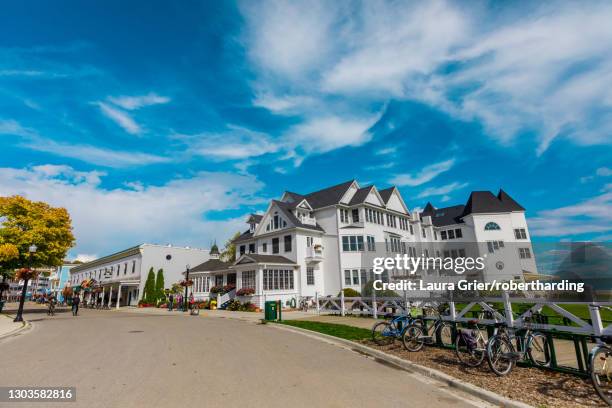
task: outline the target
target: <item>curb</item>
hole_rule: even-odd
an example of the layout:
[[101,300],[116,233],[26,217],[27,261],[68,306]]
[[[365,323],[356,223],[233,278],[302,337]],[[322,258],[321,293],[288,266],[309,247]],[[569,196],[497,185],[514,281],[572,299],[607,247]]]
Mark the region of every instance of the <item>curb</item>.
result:
[[385,362],[396,367],[412,373],[417,373],[435,379],[451,387],[462,391],[488,402],[502,407],[515,408],[533,408],[532,406],[522,402],[513,400],[451,376],[438,370],[423,366],[417,364],[352,341],[308,330],[281,324],[272,324],[269,326],[284,330],[316,338],[343,347]]
[[[4,339],[19,335],[20,333],[29,329],[33,326],[32,325],[29,321],[22,321],[22,326],[10,332],[0,335],[0,340],[4,340]],[[10,316],[5,314],[1,314],[0,316],[3,316],[7,318],[11,319],[14,318]]]

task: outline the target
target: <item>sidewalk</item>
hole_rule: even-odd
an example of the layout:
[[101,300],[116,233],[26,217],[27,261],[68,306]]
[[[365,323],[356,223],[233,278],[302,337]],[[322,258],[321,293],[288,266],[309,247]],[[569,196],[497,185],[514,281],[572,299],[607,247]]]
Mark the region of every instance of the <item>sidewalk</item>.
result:
[[22,328],[24,324],[19,322],[17,323],[13,322],[14,316],[7,315],[3,313],[0,316],[0,339],[10,335],[12,333],[17,331]]

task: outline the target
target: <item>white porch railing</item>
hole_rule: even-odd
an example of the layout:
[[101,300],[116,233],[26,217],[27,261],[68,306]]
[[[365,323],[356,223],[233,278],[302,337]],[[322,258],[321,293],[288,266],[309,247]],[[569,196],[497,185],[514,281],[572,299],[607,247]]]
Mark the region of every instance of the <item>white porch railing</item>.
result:
[[[376,319],[379,315],[391,312],[397,314],[407,313],[407,308],[427,306],[437,307],[442,304],[448,304],[449,314],[441,316],[445,320],[455,322],[466,322],[474,319],[466,315],[477,305],[484,311],[490,312],[491,319],[479,319],[484,324],[492,324],[496,322],[505,322],[510,328],[520,328],[525,326],[525,318],[541,312],[545,306],[557,313],[564,321],[574,325],[564,324],[546,324],[534,322],[530,322],[531,327],[541,330],[560,331],[577,334],[598,336],[603,335],[612,335],[612,323],[604,328],[600,311],[602,307],[612,307],[612,302],[552,302],[546,299],[532,298],[510,298],[505,292],[501,298],[482,298],[469,302],[458,313],[456,302],[441,298],[413,298],[391,297],[347,297],[341,292],[341,297],[315,297],[315,302],[318,313],[338,313],[343,316],[348,314],[372,315]],[[565,309],[562,305],[582,305],[587,307],[589,314],[589,319],[585,319]],[[531,306],[520,314],[513,312],[513,304],[527,304]],[[504,307],[502,312],[496,310],[491,304],[500,304]]]
[[217,307],[220,307],[225,303],[235,298],[236,296],[236,289],[232,289],[232,290],[228,292],[221,295],[217,294]]

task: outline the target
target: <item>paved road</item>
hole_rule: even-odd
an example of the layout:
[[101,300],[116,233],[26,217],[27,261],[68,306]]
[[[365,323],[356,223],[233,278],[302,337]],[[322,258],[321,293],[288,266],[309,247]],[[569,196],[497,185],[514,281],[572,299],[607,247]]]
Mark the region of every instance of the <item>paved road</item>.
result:
[[[33,322],[33,328],[22,334],[0,342],[0,386],[77,386],[77,403],[52,404],[53,407],[173,407],[177,406],[256,407],[374,407],[447,407],[487,406],[478,401],[433,382],[382,364],[348,350],[311,338],[270,327],[231,319],[170,315],[163,316],[115,311],[83,310],[81,315],[75,318],[66,312],[51,318],[42,313],[29,313],[24,316]],[[18,407],[42,407],[43,404],[19,403]]]

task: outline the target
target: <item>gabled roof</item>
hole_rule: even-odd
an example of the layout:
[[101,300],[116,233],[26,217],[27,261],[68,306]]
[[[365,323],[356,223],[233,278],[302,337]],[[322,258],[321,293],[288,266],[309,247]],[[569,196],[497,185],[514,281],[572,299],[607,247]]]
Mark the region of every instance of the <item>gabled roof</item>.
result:
[[250,263],[267,263],[274,264],[295,265],[295,262],[289,259],[279,255],[250,254],[245,254],[238,258],[234,264],[235,265]]
[[465,206],[461,205],[452,206],[441,208],[435,209],[429,202],[422,213],[420,213],[421,219],[425,216],[431,216],[432,220],[432,224],[437,227],[452,225],[462,223],[464,222],[461,219]]
[[307,199],[307,200],[314,210],[316,209],[339,203],[342,198],[346,192],[355,181],[356,180],[351,180],[346,182],[327,188],[304,195],[303,198]]
[[379,193],[385,204],[387,204],[395,188],[394,186],[388,188],[383,190],[379,190]]
[[234,243],[237,243],[242,241],[246,241],[252,238],[253,237],[253,233],[248,230],[247,230],[234,240]]
[[232,263],[222,261],[216,258],[212,258],[201,264],[191,269],[190,272],[210,272],[214,271],[227,270]]
[[505,190],[500,189],[497,196],[498,199],[508,210],[513,211],[525,211],[525,209],[519,204],[509,195],[504,191]]
[[291,209],[296,208],[292,204],[286,203],[281,201],[273,200],[272,203],[276,204],[286,217],[292,223],[297,227],[316,230],[324,231],[318,224],[315,226],[309,224],[305,224],[300,221],[291,211]]
[[469,214],[484,213],[501,213],[510,211],[507,206],[502,203],[498,198],[489,191],[475,191],[471,193],[465,206],[463,217]]
[[374,187],[375,186],[371,185],[359,189],[356,191],[348,205],[354,205],[364,203],[368,196],[371,191]]
[[263,217],[263,215],[256,214],[252,213],[249,217],[247,221],[247,222],[251,222],[252,221],[256,223],[260,223]]

